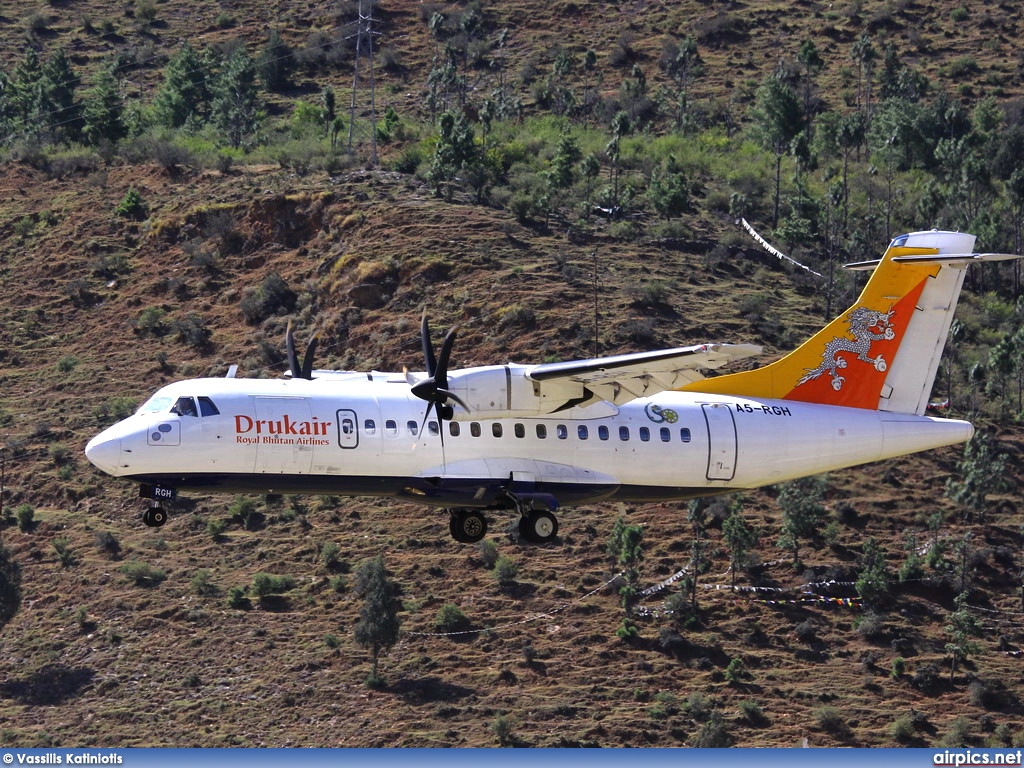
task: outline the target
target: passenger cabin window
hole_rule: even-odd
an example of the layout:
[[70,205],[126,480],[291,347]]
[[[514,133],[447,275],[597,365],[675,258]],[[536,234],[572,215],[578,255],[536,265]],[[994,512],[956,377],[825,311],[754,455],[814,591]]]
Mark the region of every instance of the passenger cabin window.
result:
[[492,425],[492,435],[497,438],[502,437],[503,433],[503,429],[502,424],[498,422],[494,422]]
[[514,431],[516,438],[521,439],[525,437],[525,429],[524,425],[520,423],[516,423],[514,426]]
[[660,427],[660,437],[662,442],[670,442],[671,438],[671,430],[667,427]]
[[639,430],[639,434],[641,441],[646,442],[650,441],[650,430],[646,427],[641,427]]
[[451,421],[449,424],[449,432],[452,437],[458,437],[461,432],[461,428],[458,422]]
[[583,425],[578,425],[577,432],[579,440],[587,440],[589,436],[588,426]]
[[684,427],[680,429],[680,435],[682,442],[686,443],[690,442],[691,438],[690,431],[689,429]]
[[536,424],[536,434],[539,439],[546,439],[547,435],[547,429],[545,424]]
[[219,415],[219,410],[209,397],[201,396],[198,399],[201,416],[206,417],[208,416]]
[[621,441],[629,441],[630,437],[630,433],[629,428],[625,426],[621,426],[619,429],[619,437]]
[[601,425],[598,429],[598,435],[600,440],[605,441],[609,440],[609,430],[607,426]]
[[440,431],[439,428],[438,423],[434,421],[430,421],[428,424],[428,431],[430,435],[435,436],[439,435]]
[[391,437],[397,436],[398,430],[397,423],[395,420],[387,419],[385,425],[385,432],[386,436]]
[[418,433],[418,426],[417,422],[413,420],[409,420],[407,423],[407,430],[411,435],[416,436]]
[[560,424],[556,426],[556,431],[558,439],[563,440],[567,439],[568,435],[568,430],[565,424]]
[[364,422],[364,432],[368,435],[374,435],[376,430],[375,421],[372,419],[366,419]]
[[470,432],[473,437],[481,437],[481,425],[477,422],[471,422],[470,427]]
[[185,416],[198,417],[198,412],[195,403],[192,397],[179,397],[170,410],[171,412],[181,416]]

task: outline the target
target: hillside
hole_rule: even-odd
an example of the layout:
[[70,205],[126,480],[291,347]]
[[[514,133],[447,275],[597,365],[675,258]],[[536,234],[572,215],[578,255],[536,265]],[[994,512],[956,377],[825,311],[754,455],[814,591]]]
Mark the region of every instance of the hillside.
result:
[[[709,526],[711,565],[701,579],[698,622],[683,628],[658,610],[680,584],[651,592],[632,640],[615,636],[623,617],[606,548],[617,515],[644,527],[643,586],[655,586],[688,565],[692,538],[686,503],[564,510],[557,543],[535,548],[514,542],[495,517],[490,538],[519,568],[513,579],[499,582],[485,565],[483,551],[452,542],[443,515],[404,503],[305,497],[255,499],[257,515],[244,519],[234,498],[196,496],[179,501],[166,528],[145,529],[134,489],[95,472],[80,451],[89,437],[165,382],[200,375],[278,375],[284,370],[283,335],[290,319],[301,337],[320,333],[319,367],[390,370],[420,366],[418,320],[425,307],[437,332],[459,326],[453,365],[569,359],[594,353],[594,267],[600,304],[597,345],[602,353],[713,341],[762,342],[769,358],[819,325],[825,302],[819,287],[764,253],[710,205],[699,204],[674,234],[625,232],[616,222],[524,219],[496,201],[480,206],[465,189],[439,196],[421,173],[400,172],[391,162],[416,143],[415,135],[383,147],[381,167],[351,161],[331,170],[286,168],[257,153],[225,167],[121,158],[62,175],[11,151],[0,180],[3,291],[0,295],[0,407],[5,463],[3,542],[23,568],[22,610],[0,633],[0,739],[8,746],[674,746],[699,744],[853,746],[1022,743],[1020,521],[1016,489],[993,495],[987,519],[966,519],[944,493],[963,451],[951,448],[828,477],[829,537],[805,546],[799,571],[777,547],[780,512],[772,489],[744,495],[743,514],[761,529],[760,567],[739,577],[740,592],[712,588],[730,583],[720,523]],[[524,1],[486,8],[492,29],[509,28],[508,70],[549,63],[555,45],[610,57],[624,49],[656,75],[663,34],[701,36],[706,75],[694,83],[695,99],[747,104],[763,75],[811,34],[828,60],[820,87],[840,100],[856,90],[844,57],[861,29],[899,41],[904,52],[938,81],[960,72],[965,99],[991,95],[1010,106],[1022,85],[1012,46],[1022,19],[1015,5],[962,14],[947,3],[768,4],[758,3],[531,4]],[[261,6],[257,17],[245,4],[158,2],[152,22],[143,2],[116,16],[87,3],[36,5],[14,0],[0,17],[0,62],[13,69],[28,29],[46,50],[64,44],[86,70],[114,50],[133,50],[140,61],[165,61],[185,37],[207,44],[240,36],[257,46],[272,25],[297,48],[316,30],[342,28],[335,13],[284,1]],[[370,656],[352,637],[362,600],[353,592],[353,570],[379,554],[401,590],[403,636],[382,662],[385,688],[366,687]],[[382,102],[419,114],[433,43],[418,5],[380,4],[384,35],[403,65],[378,73]],[[937,540],[947,551],[926,579],[892,584],[890,597],[874,612],[828,598],[851,598],[866,540],[876,538],[894,575],[904,562],[906,531],[915,531],[922,552]],[[946,651],[959,544],[965,540],[979,647],[950,680]],[[323,82],[300,75],[293,91],[275,96],[267,111],[283,116],[295,99],[315,100]],[[1021,434],[1008,420],[998,431],[1013,483],[1020,483]],[[458,635],[438,634],[434,621],[445,604],[459,607],[472,626]],[[260,572],[293,577],[292,589],[260,601],[251,591]],[[160,68],[140,65],[128,82],[142,94],[157,86]],[[115,213],[130,188],[138,191],[146,210],[136,218]],[[327,78],[339,89],[350,87],[352,69],[336,65]],[[608,66],[602,88],[614,92],[628,73]],[[12,518],[20,504],[35,509],[23,531]],[[964,312],[984,318],[986,303],[971,295]],[[274,289],[283,304],[263,312],[259,301]],[[733,659],[742,660],[746,679],[726,680]],[[247,588],[248,600],[230,602],[231,588]],[[903,675],[891,675],[896,657],[906,660]]]

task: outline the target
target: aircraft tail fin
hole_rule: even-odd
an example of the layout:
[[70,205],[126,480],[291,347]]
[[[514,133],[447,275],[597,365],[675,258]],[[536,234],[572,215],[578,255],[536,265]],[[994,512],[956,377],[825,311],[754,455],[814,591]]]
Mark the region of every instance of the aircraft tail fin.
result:
[[701,380],[683,388],[690,391],[790,400],[905,413],[924,414],[969,262],[1021,258],[1017,255],[972,253],[976,236],[964,233],[928,231],[903,235],[894,239],[881,259],[849,265],[853,269],[875,269],[856,303],[791,353],[763,368]]

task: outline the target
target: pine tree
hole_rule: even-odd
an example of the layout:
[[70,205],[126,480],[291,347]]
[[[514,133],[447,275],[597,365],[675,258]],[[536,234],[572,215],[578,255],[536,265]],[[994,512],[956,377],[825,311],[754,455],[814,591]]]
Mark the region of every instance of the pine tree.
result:
[[200,58],[192,47],[186,42],[180,51],[169,61],[164,73],[164,80],[154,97],[152,106],[154,119],[161,125],[173,128],[183,127],[190,119],[202,119],[209,108],[210,94],[206,79],[206,71]]
[[947,481],[946,492],[948,497],[963,508],[967,515],[976,515],[978,520],[983,521],[986,513],[986,498],[989,493],[999,493],[1006,489],[1006,454],[999,449],[998,440],[992,432],[987,430],[979,430],[970,441],[965,444],[963,457],[957,468],[957,474]]
[[6,547],[0,544],[0,631],[15,616],[20,607],[21,601],[21,573],[19,564],[11,558],[11,554]]
[[875,539],[871,537],[866,540],[863,547],[862,567],[856,582],[856,589],[862,599],[871,605],[878,605],[888,594],[890,575],[886,563],[884,550],[880,547]]
[[945,650],[950,658],[950,681],[952,682],[956,670],[960,662],[966,660],[969,656],[976,655],[981,652],[981,644],[970,638],[981,634],[981,627],[970,611],[966,601],[966,592],[962,592],[954,599],[956,610],[949,615],[949,624],[944,628],[950,637],[950,642],[946,643]]
[[398,639],[400,624],[398,613],[401,604],[397,598],[397,586],[388,578],[383,556],[379,556],[362,564],[356,572],[355,583],[356,592],[364,598],[364,604],[360,612],[359,622],[355,629],[355,639],[358,644],[371,650],[372,656],[372,673],[367,682],[372,686],[380,686],[383,682],[378,673],[380,655],[390,649]]
[[96,145],[104,141],[115,142],[124,137],[127,132],[123,119],[124,105],[118,82],[115,73],[116,63],[110,62],[101,66],[92,78],[92,88],[87,92],[83,113],[84,125],[83,132],[88,144]]
[[81,127],[80,106],[75,100],[75,90],[80,86],[80,79],[73,69],[64,48],[58,48],[42,67],[41,88],[41,107],[42,115],[50,132],[56,135],[65,136],[72,139],[76,137]]
[[38,127],[39,114],[41,107],[41,90],[42,66],[37,53],[30,45],[26,50],[23,58],[15,68],[10,79],[10,92],[9,100],[18,133],[33,134]]
[[271,29],[267,41],[259,55],[258,62],[258,69],[261,82],[266,90],[272,92],[279,92],[289,88],[291,75],[294,66],[293,50],[284,41],[276,29]]
[[736,575],[739,570],[746,566],[751,551],[756,545],[760,534],[756,527],[752,526],[745,521],[738,508],[733,508],[732,512],[722,525],[722,532],[730,553],[731,584],[735,588]]
[[756,95],[756,107],[754,113],[755,126],[761,145],[776,157],[775,171],[773,227],[778,225],[781,195],[781,169],[783,157],[790,151],[793,141],[804,128],[804,119],[799,102],[791,86],[779,77],[771,76],[759,88]]
[[251,59],[244,47],[240,45],[228,56],[223,69],[215,85],[212,112],[214,121],[218,128],[224,132],[231,147],[235,149],[239,148],[245,139],[255,133],[259,125],[260,119],[255,72],[255,68]]
[[800,541],[815,537],[819,530],[826,511],[821,502],[827,482],[820,475],[791,481],[780,484],[777,502],[782,511],[782,532],[778,543],[779,547],[792,552],[794,565],[799,564]]

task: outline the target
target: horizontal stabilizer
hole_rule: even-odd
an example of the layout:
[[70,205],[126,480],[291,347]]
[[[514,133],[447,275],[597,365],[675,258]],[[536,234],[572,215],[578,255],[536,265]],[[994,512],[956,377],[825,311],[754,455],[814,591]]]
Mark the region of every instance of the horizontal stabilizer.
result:
[[[891,260],[897,263],[923,263],[946,264],[981,262],[991,262],[1012,260],[1022,258],[1021,254],[989,253],[965,253],[963,254],[937,254],[897,256]],[[874,269],[881,262],[881,258],[852,263],[844,265],[846,269],[857,271],[866,271]]]

